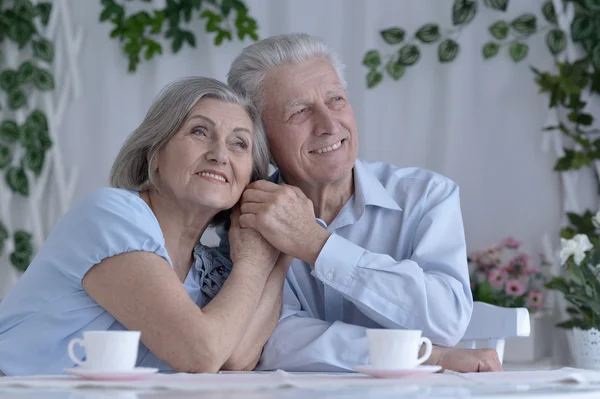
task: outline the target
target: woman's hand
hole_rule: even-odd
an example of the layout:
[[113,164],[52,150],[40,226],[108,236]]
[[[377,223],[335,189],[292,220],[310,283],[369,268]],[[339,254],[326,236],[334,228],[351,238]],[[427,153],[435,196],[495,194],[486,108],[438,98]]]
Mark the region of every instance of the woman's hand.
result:
[[267,241],[264,238],[259,232],[253,229],[240,227],[239,220],[241,213],[237,204],[233,209],[230,217],[231,221],[231,226],[229,230],[230,257],[234,265],[237,263],[248,263],[253,265],[262,271],[269,273],[273,268],[281,253]]

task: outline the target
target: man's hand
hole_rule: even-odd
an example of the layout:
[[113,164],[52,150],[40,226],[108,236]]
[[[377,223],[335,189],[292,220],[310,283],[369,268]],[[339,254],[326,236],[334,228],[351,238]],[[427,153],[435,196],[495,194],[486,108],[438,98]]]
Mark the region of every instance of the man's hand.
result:
[[430,359],[426,362],[427,364],[438,365],[442,366],[442,368],[458,372],[480,372],[503,371],[503,369],[496,351],[493,349],[475,349],[453,348],[444,348],[434,346],[432,352]]
[[299,188],[284,184],[280,185],[263,180],[259,180],[249,185],[242,195],[240,225],[244,228],[251,228],[257,230],[267,240],[280,251],[313,265],[323,246],[331,234],[316,222],[312,201],[306,197]]

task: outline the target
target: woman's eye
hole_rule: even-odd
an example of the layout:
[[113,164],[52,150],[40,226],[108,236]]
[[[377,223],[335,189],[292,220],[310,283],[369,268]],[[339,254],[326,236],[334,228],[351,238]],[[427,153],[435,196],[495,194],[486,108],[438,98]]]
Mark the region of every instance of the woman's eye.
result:
[[248,144],[247,144],[243,141],[239,141],[241,142],[237,142],[235,145],[242,149],[244,149],[244,150],[248,148]]
[[206,128],[199,126],[201,127],[195,127],[192,131],[193,134],[200,135],[206,135]]

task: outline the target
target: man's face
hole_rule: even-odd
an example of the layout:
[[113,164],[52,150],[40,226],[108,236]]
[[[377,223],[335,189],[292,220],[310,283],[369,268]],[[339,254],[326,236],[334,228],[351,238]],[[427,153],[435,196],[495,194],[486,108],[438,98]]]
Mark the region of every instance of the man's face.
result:
[[271,152],[274,160],[289,184],[309,186],[339,182],[351,177],[353,165],[358,155],[358,141],[356,124],[353,110],[335,70],[327,60],[316,58],[304,62],[283,66],[269,72],[266,77],[263,88],[264,104],[262,112]]

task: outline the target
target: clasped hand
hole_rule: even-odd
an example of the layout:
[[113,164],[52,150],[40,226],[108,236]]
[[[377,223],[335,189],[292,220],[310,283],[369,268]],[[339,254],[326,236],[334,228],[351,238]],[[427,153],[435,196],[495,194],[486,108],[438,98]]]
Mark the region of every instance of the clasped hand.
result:
[[259,180],[250,184],[243,194],[240,203],[241,216],[239,220],[241,228],[249,228],[258,231],[263,237],[280,251],[312,264],[330,234],[316,222],[313,204],[298,187],[282,184],[277,184],[263,180]]

